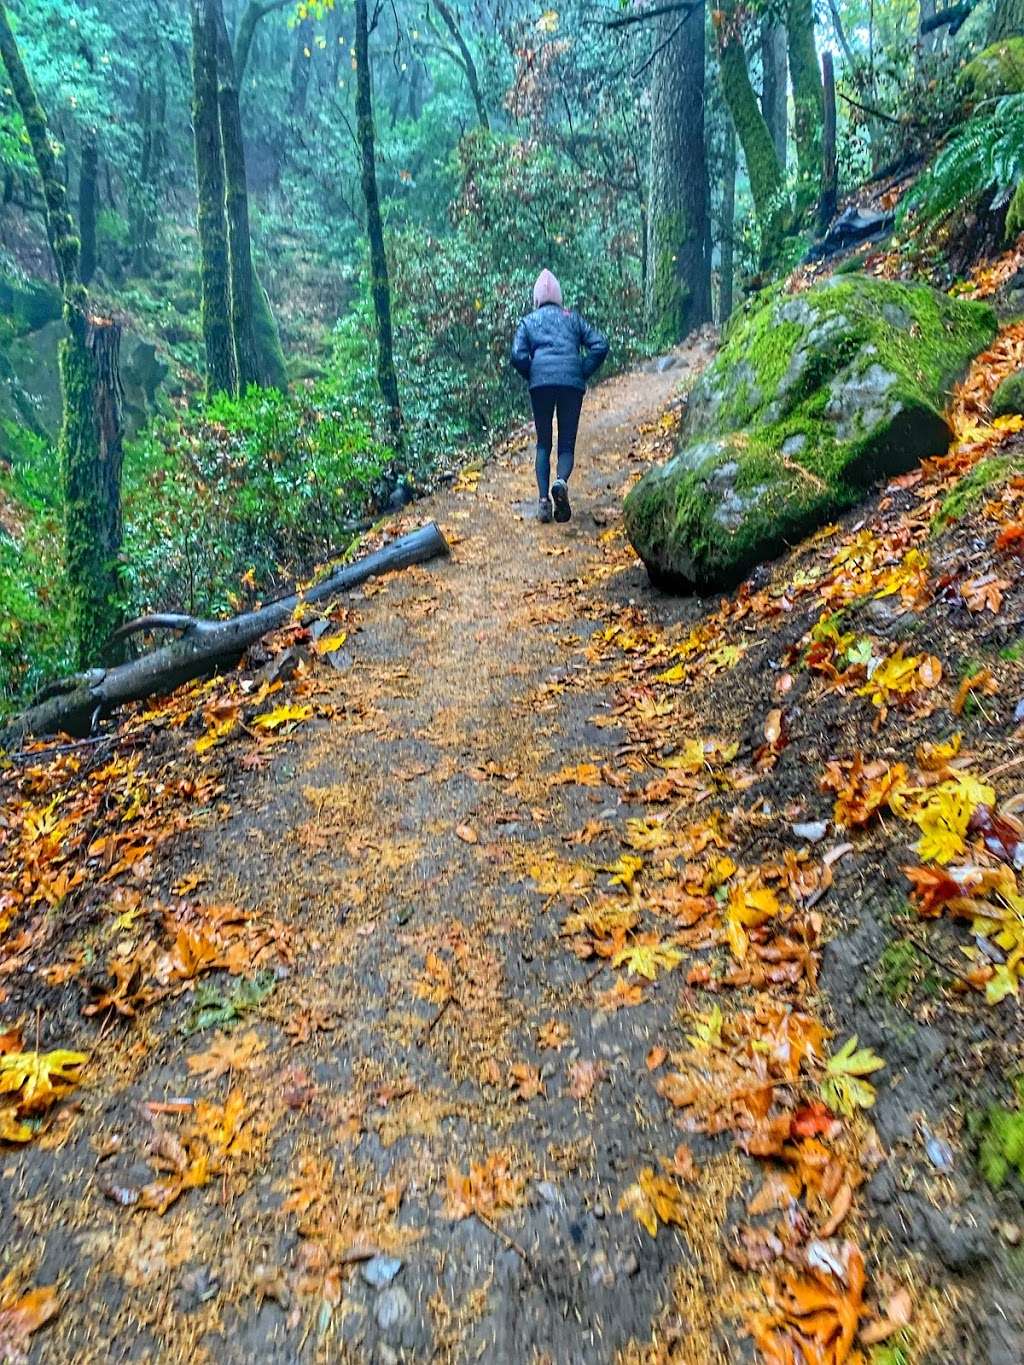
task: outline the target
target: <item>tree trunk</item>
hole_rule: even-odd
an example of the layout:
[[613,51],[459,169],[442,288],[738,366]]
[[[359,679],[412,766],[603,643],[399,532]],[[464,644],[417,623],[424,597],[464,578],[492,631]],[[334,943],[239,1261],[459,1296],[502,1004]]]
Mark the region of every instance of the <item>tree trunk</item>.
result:
[[372,106],[372,87],[368,47],[368,21],[366,0],[355,0],[357,84],[356,96],[357,133],[361,157],[361,180],[366,209],[371,271],[371,284],[378,333],[378,377],[381,393],[387,410],[390,435],[398,454],[403,448],[403,424],[396,373],[394,365],[390,286],[375,168],[375,137]]
[[375,576],[397,571],[449,553],[449,545],[436,523],[430,523],[328,576],[313,588],[226,621],[201,621],[179,616],[156,616],[129,623],[120,633],[124,636],[144,630],[171,629],[182,632],[181,638],[135,660],[107,670],[97,669],[46,687],[35,703],[0,732],[0,743],[6,748],[27,735],[43,735],[63,732],[77,737],[91,733],[99,716],[108,714],[119,706],[170,691],[188,681],[218,669],[234,666],[247,648],[264,635],[288,622],[299,605],[325,602]]
[[121,541],[120,479],[121,475],[121,393],[118,366],[120,330],[116,323],[90,315],[87,290],[80,279],[80,249],[44,113],[22,61],[4,4],[0,1],[0,55],[23,120],[42,185],[47,235],[61,288],[67,334],[59,348],[62,413],[60,456],[65,514],[65,557],[79,667],[87,667],[99,659],[118,619],[120,589],[118,559]]
[[201,259],[201,316],[207,364],[206,388],[208,396],[221,391],[231,393],[235,392],[235,377],[229,306],[229,265],[224,200],[224,178],[217,96],[217,37],[210,6],[203,0],[191,0],[193,51],[193,118],[198,204],[198,231]]
[[305,113],[311,71],[314,30],[313,19],[306,17],[296,27],[296,42],[293,51],[289,108],[293,117],[302,118]]
[[761,112],[750,79],[742,38],[742,30],[735,0],[722,0],[716,18],[718,34],[718,54],[723,94],[743,153],[761,237],[761,257],[763,264],[772,261],[780,248],[788,217],[783,175],[768,126]]
[[734,288],[735,190],[737,167],[737,152],[735,131],[730,122],[726,124],[725,149],[723,169],[723,193],[720,251],[719,326],[723,328],[732,313]]
[[770,132],[780,166],[785,174],[787,157],[788,109],[788,74],[786,30],[776,17],[764,16],[761,28],[761,53],[763,80],[761,104],[762,112]]
[[247,67],[256,30],[261,20],[269,14],[290,4],[293,0],[249,0],[237,26],[233,55],[236,78],[240,86]]
[[786,20],[790,74],[793,88],[794,110],[794,125],[798,170],[797,203],[799,209],[818,203],[821,187],[822,163],[821,145],[824,116],[824,99],[815,36],[812,0],[787,0]]
[[255,338],[261,385],[286,392],[288,387],[288,374],[278,328],[267,292],[254,268],[253,279],[253,311]]
[[836,97],[833,58],[831,51],[825,51],[822,58],[824,99],[824,122],[822,146],[823,152],[822,184],[818,218],[819,231],[824,235],[836,214],[838,198],[838,174],[836,136],[837,123],[836,114]]
[[119,558],[122,534],[120,491],[123,453],[119,364],[120,328],[117,322],[76,313],[68,319],[69,335],[60,345],[59,362],[63,400],[61,459],[65,501],[66,565],[72,596],[72,621],[78,645],[78,667],[88,667],[101,659],[121,617]]
[[479,124],[483,128],[489,130],[490,126],[475,63],[469,48],[464,39],[460,28],[449,6],[442,0],[432,0],[435,6],[457,47],[475,105]]
[[83,135],[80,159],[79,190],[79,216],[80,252],[79,277],[83,285],[88,285],[93,277],[97,263],[97,242],[96,235],[97,213],[98,141],[95,129],[88,129]]
[[675,12],[661,17],[658,41],[667,43],[656,59],[651,102],[651,141],[648,219],[648,276],[646,306],[648,331],[657,346],[670,347],[711,317],[710,264],[706,248],[709,192],[704,132],[705,43],[704,6],[700,3],[680,25]]
[[213,15],[217,44],[218,104],[224,179],[230,285],[229,290],[231,327],[236,381],[239,393],[244,394],[248,387],[261,382],[254,323],[254,274],[252,260],[244,145],[234,61],[224,16],[222,0],[205,0]]
[[1024,35],[1024,0],[996,0],[988,33],[988,44],[1001,41],[1007,38]]

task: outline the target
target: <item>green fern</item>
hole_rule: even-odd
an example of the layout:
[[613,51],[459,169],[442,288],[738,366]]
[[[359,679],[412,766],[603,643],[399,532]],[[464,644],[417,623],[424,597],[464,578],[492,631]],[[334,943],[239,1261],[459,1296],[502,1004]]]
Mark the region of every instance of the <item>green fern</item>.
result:
[[994,106],[972,117],[941,151],[904,200],[900,212],[901,225],[911,219],[918,230],[933,229],[960,212],[972,208],[983,196],[991,195],[992,207],[1000,207],[1008,201],[1024,178],[1024,93],[1002,97]]

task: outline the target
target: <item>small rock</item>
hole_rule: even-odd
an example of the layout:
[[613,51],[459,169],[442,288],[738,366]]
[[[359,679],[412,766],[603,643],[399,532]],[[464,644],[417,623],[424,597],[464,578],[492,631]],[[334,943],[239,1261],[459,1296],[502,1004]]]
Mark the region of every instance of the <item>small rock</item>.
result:
[[674,367],[678,362],[676,356],[671,354],[660,357],[656,363],[656,369],[657,373],[663,373]]
[[546,1203],[551,1204],[559,1202],[560,1197],[557,1187],[551,1182],[546,1180],[537,1182],[537,1191],[540,1196]]
[[951,1172],[954,1168],[954,1157],[951,1147],[943,1140],[932,1135],[927,1135],[925,1142],[925,1148],[929,1159],[934,1167],[943,1172]]
[[619,1274],[629,1277],[636,1275],[640,1269],[638,1259],[634,1251],[630,1249],[619,1254],[616,1258],[616,1269]]
[[1022,1231],[1020,1225],[1014,1222],[1004,1220],[997,1225],[999,1233],[1004,1240],[1009,1245],[1015,1247],[1020,1244],[1022,1237]]
[[378,1347],[376,1358],[377,1365],[399,1365],[399,1356],[396,1351],[386,1344],[382,1342]]
[[407,1293],[400,1287],[392,1287],[383,1291],[376,1300],[375,1317],[379,1328],[385,1332],[400,1328],[410,1321],[413,1315],[413,1305]]
[[372,1287],[379,1290],[387,1288],[401,1269],[403,1263],[400,1258],[384,1255],[377,1255],[364,1263],[361,1270],[362,1278]]
[[791,826],[794,837],[813,843],[818,842],[826,836],[828,826],[826,821],[798,822]]

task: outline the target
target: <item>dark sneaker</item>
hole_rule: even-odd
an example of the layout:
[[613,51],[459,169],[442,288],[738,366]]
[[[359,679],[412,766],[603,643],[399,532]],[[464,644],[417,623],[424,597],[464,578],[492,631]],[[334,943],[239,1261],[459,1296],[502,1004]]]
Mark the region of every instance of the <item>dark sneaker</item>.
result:
[[567,485],[564,480],[559,479],[552,485],[551,496],[554,506],[554,521],[561,523],[569,522],[572,515]]
[[538,520],[542,523],[550,523],[552,520],[552,504],[550,498],[540,498],[538,504]]

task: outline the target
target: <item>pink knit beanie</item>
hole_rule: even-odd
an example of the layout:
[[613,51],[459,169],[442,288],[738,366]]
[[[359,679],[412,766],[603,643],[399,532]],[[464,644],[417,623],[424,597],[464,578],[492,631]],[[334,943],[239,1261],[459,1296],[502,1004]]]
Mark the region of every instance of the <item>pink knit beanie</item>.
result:
[[545,304],[553,303],[558,305],[562,304],[562,291],[558,280],[550,270],[545,268],[541,272],[534,286],[533,295],[534,306],[538,308]]

